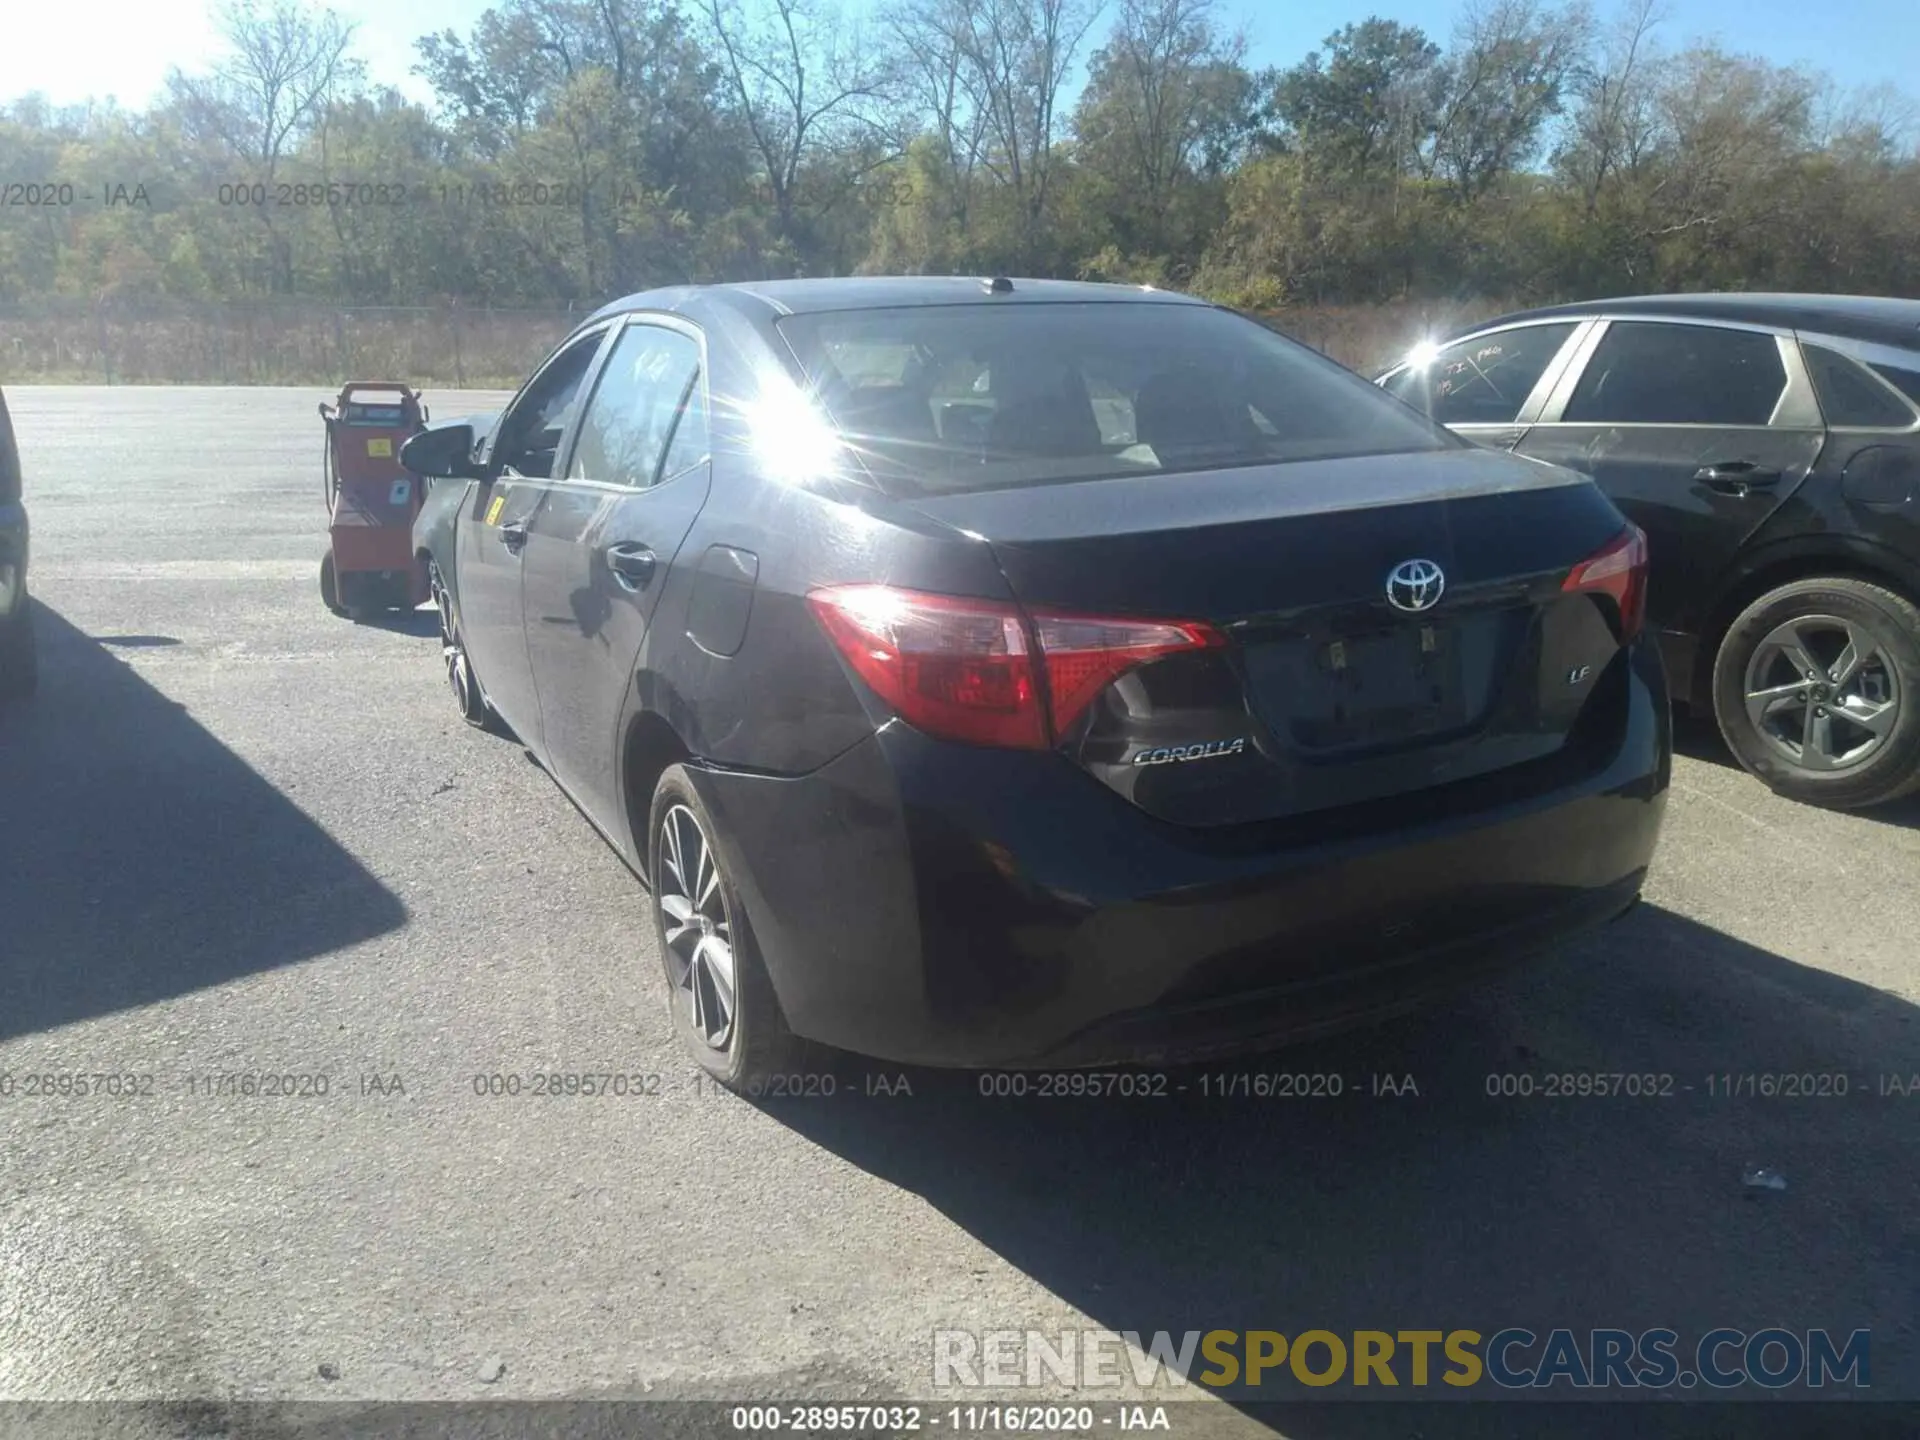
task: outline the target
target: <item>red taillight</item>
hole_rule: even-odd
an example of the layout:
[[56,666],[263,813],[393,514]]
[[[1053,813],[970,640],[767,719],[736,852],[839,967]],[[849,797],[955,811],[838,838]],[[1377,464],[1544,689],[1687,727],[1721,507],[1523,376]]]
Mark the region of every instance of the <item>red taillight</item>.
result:
[[[1014,604],[925,594],[882,585],[852,585],[816,590],[807,598],[819,622],[860,677],[907,722],[932,735],[979,744],[1042,749],[1077,719],[1108,684],[1135,666],[1177,651],[1225,644],[1222,636],[1205,624],[1039,613],[1027,616]],[[1045,666],[1045,696],[1035,659]]]
[[1205,623],[1152,621],[1036,613],[1033,618],[1039,646],[1045,660],[1055,734],[1065,733],[1108,685],[1131,669],[1171,653],[1224,645],[1224,636]]
[[855,585],[813,591],[808,600],[823,628],[862,679],[909,723],[931,734],[982,744],[1043,749],[1049,743],[1023,615],[1013,605],[921,594],[878,585]]
[[1630,525],[1626,531],[1590,558],[1574,566],[1563,586],[1563,592],[1605,593],[1613,598],[1618,610],[1622,643],[1639,634],[1644,619],[1648,566],[1647,538],[1639,528]]

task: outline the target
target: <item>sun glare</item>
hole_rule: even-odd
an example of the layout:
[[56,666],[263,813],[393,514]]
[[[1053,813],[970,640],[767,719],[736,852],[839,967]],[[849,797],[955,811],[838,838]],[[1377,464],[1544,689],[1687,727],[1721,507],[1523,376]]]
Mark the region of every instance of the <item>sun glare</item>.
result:
[[757,396],[742,407],[755,455],[766,475],[784,484],[802,485],[834,472],[843,462],[844,444],[817,404],[785,373],[771,371],[760,374]]

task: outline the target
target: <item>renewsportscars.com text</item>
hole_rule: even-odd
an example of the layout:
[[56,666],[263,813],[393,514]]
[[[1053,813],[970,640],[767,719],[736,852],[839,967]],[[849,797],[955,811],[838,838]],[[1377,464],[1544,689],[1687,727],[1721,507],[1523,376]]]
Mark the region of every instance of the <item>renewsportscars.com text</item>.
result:
[[1142,1332],[1099,1330],[939,1330],[933,1336],[934,1385],[943,1390],[1162,1388],[1365,1387],[1371,1390],[1438,1386],[1490,1389],[1644,1390],[1821,1389],[1870,1387],[1870,1332],[1862,1328],[1841,1336],[1827,1330],[1712,1328],[1688,1343],[1673,1328],[1534,1331],[1515,1327],[1486,1332],[1474,1330],[1232,1331]]

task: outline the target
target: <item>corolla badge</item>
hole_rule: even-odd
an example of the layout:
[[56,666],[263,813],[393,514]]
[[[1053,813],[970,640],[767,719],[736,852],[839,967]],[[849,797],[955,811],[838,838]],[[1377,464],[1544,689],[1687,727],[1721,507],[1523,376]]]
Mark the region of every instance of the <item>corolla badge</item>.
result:
[[1389,603],[1404,612],[1420,612],[1429,609],[1438,602],[1445,588],[1445,575],[1436,563],[1426,559],[1410,559],[1396,566],[1388,575],[1385,588]]
[[1135,755],[1131,764],[1139,766],[1192,761],[1241,754],[1247,749],[1245,736],[1230,740],[1218,740],[1144,750]]

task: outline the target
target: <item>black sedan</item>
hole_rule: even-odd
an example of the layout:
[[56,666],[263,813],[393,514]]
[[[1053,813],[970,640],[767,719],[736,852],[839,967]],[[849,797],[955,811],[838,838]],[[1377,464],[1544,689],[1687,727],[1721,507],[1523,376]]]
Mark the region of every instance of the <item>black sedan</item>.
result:
[[1443,345],[1428,345],[1381,379],[1387,388],[1480,444],[1583,471],[1649,536],[1652,558],[1647,620],[1660,638],[1676,698],[1713,713],[1737,760],[1781,794],[1844,809],[1890,801],[1920,786],[1920,300],[1858,297],[1708,294],[1615,300],[1533,311],[1490,322]]
[[0,702],[30,696],[37,686],[37,658],[30,597],[28,591],[29,528],[23,501],[20,457],[4,397],[0,393]]
[[557,349],[497,420],[441,425],[408,443],[404,463],[440,480],[415,532],[441,604],[449,675],[469,721],[511,729],[648,885],[678,1033],[711,1075],[742,1088],[782,1069],[808,1040],[905,1063],[1036,1066],[1194,1059],[1273,1044],[1407,1007],[1438,986],[1616,917],[1635,902],[1656,844],[1671,766],[1667,691],[1656,651],[1643,637],[1644,539],[1585,477],[1472,447],[1333,363],[1238,315],[1172,293],[1056,282],[872,278],[661,290],[610,304]]

